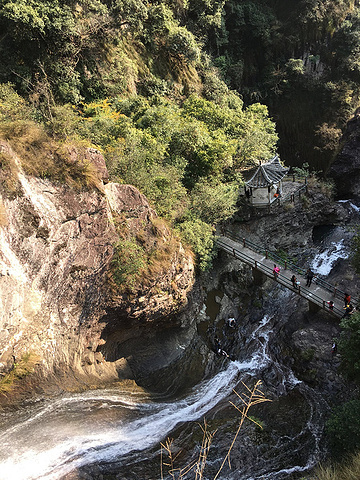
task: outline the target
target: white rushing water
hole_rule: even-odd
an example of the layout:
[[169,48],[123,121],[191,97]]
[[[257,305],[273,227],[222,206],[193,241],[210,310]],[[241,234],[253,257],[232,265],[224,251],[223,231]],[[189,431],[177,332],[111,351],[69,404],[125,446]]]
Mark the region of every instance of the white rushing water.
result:
[[311,263],[310,266],[313,271],[318,274],[325,276],[329,275],[334,265],[338,259],[345,259],[349,257],[349,253],[348,249],[344,244],[344,239],[337,242],[333,242],[325,249],[321,252],[317,254]]
[[101,391],[94,391],[63,397],[38,406],[32,406],[30,411],[18,412],[15,417],[6,419],[7,425],[0,428],[0,480],[56,480],[79,467],[96,462],[118,459],[125,455],[159,445],[177,425],[186,421],[194,421],[200,419],[212,408],[229,395],[245,373],[254,375],[269,364],[270,359],[267,353],[268,342],[271,331],[269,324],[270,318],[266,315],[252,335],[254,351],[250,358],[242,362],[236,361],[228,363],[227,368],[213,377],[198,384],[186,397],[172,401],[153,398],[142,391],[128,391],[112,389]]
[[359,207],[349,200],[345,199],[347,200],[338,200],[338,203],[348,203],[348,204],[355,212],[359,213],[360,211],[360,207]]
[[[349,229],[340,226],[334,227],[330,230],[328,230],[326,234],[322,239],[320,243],[321,247],[319,252],[315,257],[311,263],[310,266],[315,273],[325,276],[329,275],[336,262],[340,259],[345,259],[349,258],[350,252],[349,244],[353,235],[351,228]],[[343,203],[347,204],[357,217],[360,212],[360,207],[359,207],[349,200],[339,200],[338,203]]]

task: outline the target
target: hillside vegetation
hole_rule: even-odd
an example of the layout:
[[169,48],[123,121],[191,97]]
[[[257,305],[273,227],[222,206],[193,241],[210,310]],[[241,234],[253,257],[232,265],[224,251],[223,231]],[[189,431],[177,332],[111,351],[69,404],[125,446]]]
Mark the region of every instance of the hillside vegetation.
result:
[[352,0],[230,0],[224,3],[224,13],[222,26],[216,39],[209,40],[209,48],[215,56],[215,64],[220,68],[231,87],[241,92],[246,103],[260,101],[268,105],[271,114],[276,122],[280,138],[279,151],[286,163],[300,166],[307,161],[315,170],[326,170],[341,146],[341,136],[347,121],[359,105],[360,65],[359,61],[360,43],[360,16],[359,3]]
[[[238,93],[229,89],[219,77],[199,38],[183,25],[183,20],[191,13],[185,4],[147,3],[128,1],[105,1],[55,2],[37,0],[28,2],[3,1],[0,8],[0,24],[4,33],[0,47],[1,58],[0,78],[3,82],[0,92],[0,133],[12,146],[24,163],[26,173],[72,183],[76,180],[91,188],[91,173],[88,165],[71,165],[66,159],[66,151],[73,147],[79,149],[94,145],[105,154],[112,180],[134,185],[147,196],[159,214],[165,218],[194,249],[200,269],[205,269],[212,263],[214,226],[234,214],[243,166],[259,159],[267,159],[275,152],[277,135],[266,106],[257,103],[245,106]],[[191,14],[193,26],[200,22],[203,30],[221,23],[221,5],[208,5],[208,11],[202,3]],[[6,187],[16,193],[16,188],[6,183]],[[11,168],[3,161],[3,168]]]
[[[11,140],[13,147],[27,164],[26,173],[54,178],[69,183],[94,186],[88,165],[77,165],[75,171],[66,160],[67,149],[94,146],[104,153],[113,180],[135,185],[147,196],[160,215],[166,218],[197,253],[199,266],[204,269],[210,264],[213,244],[213,226],[234,214],[242,169],[256,160],[268,159],[278,148],[285,163],[300,166],[307,161],[315,169],[326,169],[339,149],[342,130],[358,105],[360,70],[360,12],[354,0],[193,0],[176,0],[143,2],[139,0],[3,0],[0,4],[0,28],[1,136]],[[1,185],[16,191],[17,187],[4,180]],[[277,123],[278,137],[268,109]]]
[[[140,0],[3,0],[0,4],[0,81],[2,85],[2,134],[20,149],[28,142],[34,152],[33,136],[52,153],[41,159],[57,157],[56,166],[32,168],[28,159],[27,172],[55,177],[61,181],[70,182],[81,177],[87,185],[91,186],[91,172],[66,173],[70,169],[61,153],[65,144],[92,145],[102,150],[107,160],[112,179],[133,184],[146,194],[159,213],[167,219],[196,250],[201,268],[206,268],[211,257],[213,225],[233,215],[243,167],[256,160],[268,159],[278,148],[286,164],[301,165],[307,161],[311,168],[326,170],[341,146],[341,136],[347,122],[359,104],[360,66],[360,9],[354,0],[193,0],[176,0],[144,2]],[[269,114],[277,121],[280,142]],[[25,126],[23,116],[37,127]],[[17,128],[11,121],[16,112]]]

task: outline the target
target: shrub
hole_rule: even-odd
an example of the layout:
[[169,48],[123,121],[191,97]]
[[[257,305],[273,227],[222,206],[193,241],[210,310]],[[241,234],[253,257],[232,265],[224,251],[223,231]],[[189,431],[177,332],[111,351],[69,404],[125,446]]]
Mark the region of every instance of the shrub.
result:
[[197,262],[199,269],[203,271],[207,270],[211,267],[213,258],[214,258],[216,253],[214,248],[215,240],[215,235],[214,237],[215,230],[212,226],[199,219],[185,221],[179,227],[181,237],[187,244],[191,246],[197,258]]
[[192,63],[199,59],[199,49],[197,45],[194,37],[192,33],[188,31],[185,27],[174,27],[170,32],[168,38],[168,47],[170,54],[187,61]]
[[34,112],[21,96],[16,93],[12,84],[7,83],[5,84],[0,84],[0,122],[10,122],[16,120],[23,119],[23,120],[31,118],[34,114]]
[[335,459],[340,459],[345,455],[351,453],[360,449],[360,400],[352,400],[335,409],[326,424],[326,431],[332,455]]
[[123,291],[133,291],[136,284],[139,279],[141,272],[145,267],[146,263],[146,256],[143,248],[136,243],[133,239],[128,240],[119,240],[115,246],[112,262],[112,276],[117,286]]
[[217,224],[231,217],[236,212],[236,203],[238,196],[238,190],[239,186],[236,184],[221,184],[209,179],[201,179],[195,186],[192,192],[192,212],[203,221],[210,224]]
[[357,312],[347,318],[343,318],[340,323],[342,330],[338,344],[341,355],[341,368],[346,375],[351,379],[360,382],[360,361],[359,357],[360,345],[360,313]]
[[13,369],[0,380],[0,394],[4,395],[8,394],[18,386],[20,380],[34,372],[36,366],[39,362],[40,358],[39,356],[32,352],[28,352],[21,357],[19,361],[14,364]]

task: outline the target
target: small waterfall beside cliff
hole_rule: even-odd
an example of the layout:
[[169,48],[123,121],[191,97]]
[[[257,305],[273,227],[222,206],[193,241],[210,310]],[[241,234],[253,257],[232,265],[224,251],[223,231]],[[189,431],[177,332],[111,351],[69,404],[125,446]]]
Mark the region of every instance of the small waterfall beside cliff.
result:
[[310,266],[315,273],[325,277],[325,276],[329,275],[336,262],[341,259],[347,259],[350,253],[348,244],[352,235],[345,227],[325,226],[321,226],[316,229],[313,236],[315,244],[318,248],[318,252],[310,264]]

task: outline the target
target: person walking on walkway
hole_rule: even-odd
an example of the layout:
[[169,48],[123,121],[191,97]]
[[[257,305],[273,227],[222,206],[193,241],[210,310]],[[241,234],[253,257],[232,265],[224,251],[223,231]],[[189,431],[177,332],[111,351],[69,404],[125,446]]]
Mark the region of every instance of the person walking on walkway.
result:
[[297,288],[298,285],[296,276],[294,275],[292,275],[291,280],[292,284],[294,288]]
[[280,272],[280,268],[275,264],[274,263],[273,274],[275,279],[277,279]]
[[351,296],[347,293],[345,293],[344,301],[344,305],[345,307],[350,304],[351,300]]
[[306,273],[306,280],[307,278],[306,286],[309,287],[310,287],[314,276],[314,272],[310,269],[312,268],[308,268],[307,272]]

